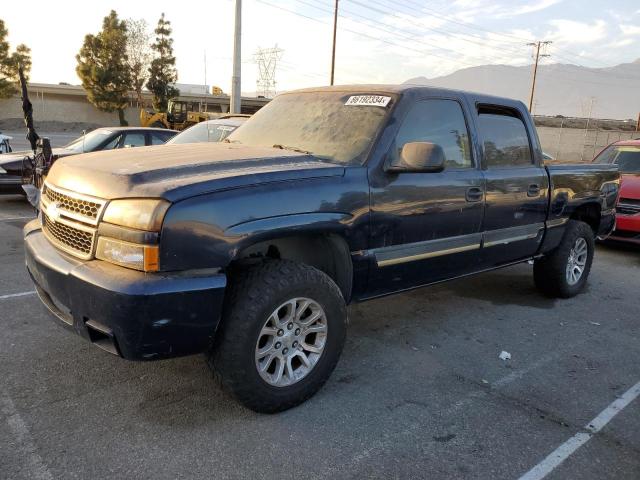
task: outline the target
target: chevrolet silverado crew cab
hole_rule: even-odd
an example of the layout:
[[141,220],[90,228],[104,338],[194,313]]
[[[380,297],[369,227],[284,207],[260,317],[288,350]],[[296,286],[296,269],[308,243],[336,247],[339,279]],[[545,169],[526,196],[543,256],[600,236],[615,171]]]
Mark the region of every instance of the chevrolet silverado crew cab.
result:
[[43,302],[63,324],[100,348],[129,360],[152,360],[204,352],[224,387],[246,406],[260,412],[275,412],[295,406],[315,393],[334,370],[346,338],[347,304],[532,260],[534,282],[545,295],[569,298],[584,289],[593,259],[595,237],[608,235],[613,227],[620,180],[616,165],[543,166],[539,138],[525,106],[519,101],[455,91],[406,85],[333,87],[296,91],[278,96],[220,144],[173,145],[88,154],[59,160],[50,171],[42,189],[40,217],[25,226],[26,265]]

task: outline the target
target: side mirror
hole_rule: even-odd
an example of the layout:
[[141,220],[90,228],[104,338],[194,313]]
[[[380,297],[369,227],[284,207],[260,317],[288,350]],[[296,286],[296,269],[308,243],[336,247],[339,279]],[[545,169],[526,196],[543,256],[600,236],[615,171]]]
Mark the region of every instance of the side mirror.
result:
[[436,172],[440,172],[444,169],[445,161],[444,151],[440,145],[429,142],[411,142],[404,145],[400,154],[386,169],[386,171],[398,173],[405,172],[421,172],[425,173]]

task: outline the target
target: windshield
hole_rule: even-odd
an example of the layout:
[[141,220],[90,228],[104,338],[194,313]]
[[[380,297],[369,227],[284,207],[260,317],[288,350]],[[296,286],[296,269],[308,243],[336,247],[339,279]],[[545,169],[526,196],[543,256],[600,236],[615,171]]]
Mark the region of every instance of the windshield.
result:
[[80,137],[63,148],[75,151],[77,153],[89,152],[93,151],[101,145],[113,132],[106,129],[97,129]]
[[382,125],[390,106],[391,96],[371,95],[355,95],[342,92],[319,91],[317,92],[303,92],[280,95],[260,110],[238,130],[232,133],[227,140],[232,142],[254,146],[266,146],[308,152],[318,157],[343,164],[362,164],[370,147]]
[[640,173],[640,147],[634,146],[612,145],[599,154],[594,160],[594,163],[611,163],[618,164],[619,171],[622,173]]
[[215,124],[214,123],[202,122],[187,129],[177,135],[167,142],[167,144],[183,144],[190,143],[213,142],[219,142],[226,138],[229,134],[235,130],[238,127],[234,125],[227,125],[219,123]]

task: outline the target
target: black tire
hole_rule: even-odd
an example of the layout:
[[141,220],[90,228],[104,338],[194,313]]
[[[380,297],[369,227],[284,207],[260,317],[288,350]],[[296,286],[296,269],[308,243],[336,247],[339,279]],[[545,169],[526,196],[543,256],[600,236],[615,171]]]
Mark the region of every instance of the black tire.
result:
[[[325,274],[314,267],[286,260],[271,260],[230,273],[229,286],[221,323],[216,334],[214,344],[208,355],[208,363],[224,388],[246,407],[260,413],[274,413],[291,408],[305,401],[319,390],[331,374],[337,363],[345,341],[347,317],[345,302],[337,285]],[[311,299],[323,309],[326,317],[327,332],[323,350],[314,366],[303,378],[288,386],[273,386],[262,378],[256,366],[256,347],[260,333],[270,315],[279,307],[291,299],[302,297]]]
[[[593,259],[595,248],[594,232],[588,224],[575,220],[569,220],[563,237],[558,247],[543,257],[534,261],[534,279],[536,287],[545,295],[556,298],[569,298],[575,296],[583,290],[587,282]],[[567,271],[572,250],[581,237],[586,242],[587,250],[586,261],[580,278],[573,284],[567,279]]]

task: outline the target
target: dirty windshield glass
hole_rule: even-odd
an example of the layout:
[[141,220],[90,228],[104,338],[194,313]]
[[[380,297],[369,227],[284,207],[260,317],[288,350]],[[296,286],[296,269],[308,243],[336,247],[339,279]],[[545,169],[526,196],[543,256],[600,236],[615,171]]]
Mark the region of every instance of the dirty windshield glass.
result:
[[614,146],[609,147],[606,149],[594,159],[594,163],[613,163],[618,164],[619,171],[622,173],[640,173],[640,147],[632,146]]
[[191,127],[172,138],[167,144],[181,144],[207,142],[220,142],[238,127],[235,125],[227,125],[219,123],[210,123],[202,122]]
[[259,111],[238,130],[233,132],[226,141],[254,146],[268,146],[310,153],[317,157],[344,164],[361,164],[378,132],[390,107],[391,96],[387,95],[352,94],[341,92],[302,92],[280,95]]
[[113,132],[106,129],[97,129],[80,137],[69,144],[65,148],[79,153],[86,152],[91,152],[101,145]]

